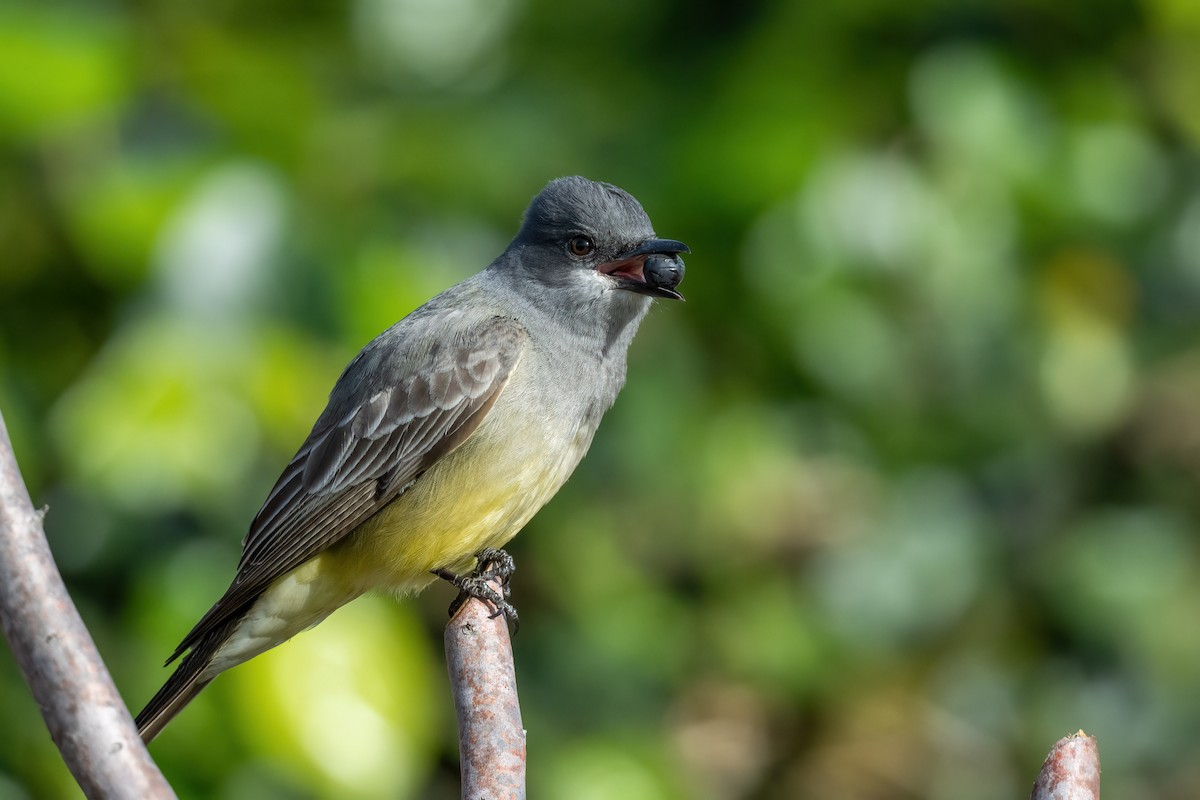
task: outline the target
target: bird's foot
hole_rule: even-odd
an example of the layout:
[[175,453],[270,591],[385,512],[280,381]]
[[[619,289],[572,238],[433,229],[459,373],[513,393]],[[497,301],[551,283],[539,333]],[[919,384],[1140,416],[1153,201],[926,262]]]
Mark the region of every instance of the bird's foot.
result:
[[[477,553],[477,567],[469,575],[461,576],[441,568],[433,570],[433,574],[449,582],[460,590],[458,595],[450,605],[448,612],[452,618],[467,600],[476,598],[488,603],[496,610],[489,617],[494,618],[503,614],[510,629],[510,635],[515,636],[519,628],[519,618],[515,607],[507,601],[510,594],[510,580],[515,571],[515,563],[512,557],[503,550],[492,548],[487,548]],[[499,577],[502,587],[500,593],[494,589],[490,581]]]

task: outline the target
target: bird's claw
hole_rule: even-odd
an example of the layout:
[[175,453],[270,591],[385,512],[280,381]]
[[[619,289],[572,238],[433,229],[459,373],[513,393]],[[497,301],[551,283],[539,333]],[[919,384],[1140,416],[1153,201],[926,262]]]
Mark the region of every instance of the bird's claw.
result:
[[[493,548],[486,548],[477,554],[477,566],[469,575],[461,576],[441,568],[433,570],[433,574],[447,581],[459,589],[459,593],[450,605],[448,612],[452,618],[469,599],[477,598],[491,605],[496,610],[488,617],[493,619],[503,614],[510,630],[510,635],[515,636],[519,628],[519,618],[515,607],[507,601],[510,594],[510,580],[515,571],[515,561],[505,551]],[[502,590],[498,593],[491,584],[491,580],[500,578]]]

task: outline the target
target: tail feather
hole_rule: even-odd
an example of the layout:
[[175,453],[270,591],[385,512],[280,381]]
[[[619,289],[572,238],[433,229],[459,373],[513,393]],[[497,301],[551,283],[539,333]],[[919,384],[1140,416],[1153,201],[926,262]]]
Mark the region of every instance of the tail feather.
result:
[[[203,689],[221,672],[262,653],[321,621],[331,612],[360,594],[361,587],[322,576],[320,562],[315,558],[306,565],[289,573],[236,609],[223,611],[219,617],[214,611],[222,606],[220,601],[185,638],[168,663],[187,650],[176,670],[137,716],[136,721],[143,741],[149,742]],[[246,631],[240,631],[243,623],[248,623]]]
[[143,742],[149,744],[161,731],[212,679],[200,679],[200,670],[195,670],[185,675],[185,667],[181,666],[138,715],[136,721]]
[[135,720],[142,740],[147,744],[203,689],[212,681],[216,673],[209,670],[215,655],[225,643],[236,626],[237,620],[233,620],[216,630],[211,632],[194,645],[162,687],[151,699],[137,716]]

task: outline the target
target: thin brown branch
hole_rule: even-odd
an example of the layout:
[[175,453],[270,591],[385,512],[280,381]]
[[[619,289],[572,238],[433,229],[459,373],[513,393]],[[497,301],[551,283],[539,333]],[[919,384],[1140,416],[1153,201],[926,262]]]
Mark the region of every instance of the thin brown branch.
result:
[[35,510],[23,481],[4,422],[0,414],[0,620],[6,638],[39,705],[52,738],[81,788],[88,797],[137,800],[167,798],[175,796],[143,745],[131,717],[71,599],[52,558],[42,527],[42,513]]
[[1075,734],[1060,739],[1051,749],[1041,768],[1031,796],[1031,800],[1100,800],[1100,764],[1096,740],[1081,730]]
[[[526,739],[521,719],[511,643],[504,615],[490,619],[492,609],[481,600],[465,602],[446,627],[444,638],[447,661],[458,721],[463,799],[518,800],[525,797]],[[492,585],[500,592],[500,584],[497,578]]]

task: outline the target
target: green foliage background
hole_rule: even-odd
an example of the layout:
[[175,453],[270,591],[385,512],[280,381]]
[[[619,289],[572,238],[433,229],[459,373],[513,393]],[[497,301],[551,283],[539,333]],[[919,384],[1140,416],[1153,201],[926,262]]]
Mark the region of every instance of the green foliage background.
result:
[[[1100,738],[1106,797],[1189,798],[1200,795],[1200,501],[1200,189],[1195,144],[1200,131],[1200,5],[1186,0],[748,2],[484,0],[30,2],[0,1],[0,405],[66,580],[131,707],[140,707],[167,674],[158,665],[231,577],[247,522],[315,417],[342,365],[371,337],[437,291],[481,268],[507,243],[529,198],[552,176],[577,173],[618,183],[642,199],[661,233],[691,244],[686,305],[658,304],[634,346],[629,384],[576,477],[514,543],[524,624],[515,649],[528,735],[533,798],[1008,798],[1024,795],[1049,744],[1081,726]],[[407,603],[370,598],[212,685],[151,748],[183,798],[457,797],[455,732],[439,647],[448,587]],[[69,797],[76,791],[11,660],[0,656],[0,797]]]

